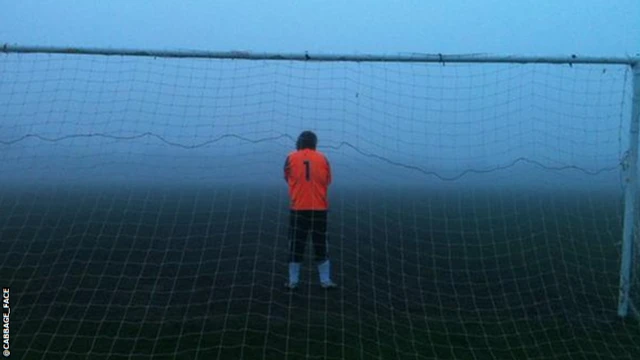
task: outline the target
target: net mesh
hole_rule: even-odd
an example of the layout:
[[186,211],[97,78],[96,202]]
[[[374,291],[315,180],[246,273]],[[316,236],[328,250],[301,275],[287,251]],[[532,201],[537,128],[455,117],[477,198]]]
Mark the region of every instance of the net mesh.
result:
[[[622,359],[640,355],[638,322],[616,318],[622,219],[620,164],[629,141],[630,71],[621,66],[419,64],[166,59],[64,55],[7,55],[0,56],[0,183],[0,232],[2,285],[12,287],[12,353],[20,358],[165,359],[278,359],[583,358]],[[286,291],[288,251],[288,198],[281,167],[298,134],[307,129],[315,131],[334,171],[334,183],[330,190],[329,243],[333,277],[340,287],[329,292],[319,287],[311,245],[303,267],[301,287],[296,292]],[[636,279],[632,294],[639,299]]]

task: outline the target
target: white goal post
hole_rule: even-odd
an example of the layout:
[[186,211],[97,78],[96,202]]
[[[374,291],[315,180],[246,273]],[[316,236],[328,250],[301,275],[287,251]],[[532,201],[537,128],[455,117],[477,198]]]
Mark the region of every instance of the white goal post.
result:
[[439,63],[445,66],[450,63],[495,63],[530,64],[554,64],[570,66],[580,64],[624,65],[629,67],[633,73],[633,100],[629,136],[629,146],[626,158],[621,165],[624,177],[625,192],[624,205],[624,218],[621,253],[618,315],[625,318],[631,312],[637,316],[630,293],[632,280],[635,239],[638,235],[636,227],[637,223],[638,150],[640,111],[640,57],[583,57],[574,55],[554,57],[537,56],[499,56],[480,54],[456,55],[414,53],[394,55],[356,55],[295,53],[291,54],[275,53],[255,53],[240,51],[221,52],[186,50],[153,50],[57,47],[5,45],[0,46],[0,53],[11,54],[27,54],[31,53],[48,54],[127,56],[170,58],[189,58],[243,60],[331,62],[375,62],[398,63]]
[[638,157],[638,153],[640,110],[640,66],[636,63],[631,65],[633,70],[633,100],[630,127],[628,161],[623,167],[625,182],[625,202],[623,231],[621,264],[620,275],[620,291],[618,311],[618,315],[623,317],[627,316],[630,307],[636,317],[640,317],[633,305],[630,296],[634,242],[637,235],[637,215]]

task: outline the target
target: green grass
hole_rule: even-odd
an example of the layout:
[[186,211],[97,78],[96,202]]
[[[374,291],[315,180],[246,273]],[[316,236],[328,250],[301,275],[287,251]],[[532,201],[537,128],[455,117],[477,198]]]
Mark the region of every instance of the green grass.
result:
[[640,359],[640,328],[636,321],[618,319],[616,313],[621,207],[619,195],[584,192],[557,194],[539,191],[527,193],[478,191],[409,193],[395,188],[385,192],[365,190],[332,193],[330,249],[339,290],[328,292],[318,288],[310,257],[305,264],[302,288],[294,294],[284,291],[287,254],[287,206],[285,189],[187,189],[183,191],[80,188],[9,191],[0,198],[0,233],[2,282],[12,290],[11,358],[23,359],[242,359],[449,359]]

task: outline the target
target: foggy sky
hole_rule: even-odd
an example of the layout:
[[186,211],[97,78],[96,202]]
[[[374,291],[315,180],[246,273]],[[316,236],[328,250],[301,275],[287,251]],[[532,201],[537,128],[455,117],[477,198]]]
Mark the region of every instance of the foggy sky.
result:
[[634,0],[571,0],[551,1],[529,0],[453,0],[443,1],[421,0],[387,1],[353,0],[311,0],[295,2],[280,0],[243,1],[239,0],[210,1],[124,0],[103,1],[93,0],[23,0],[1,3],[0,8],[0,42],[43,45],[228,50],[340,53],[387,53],[410,52],[443,53],[487,53],[537,55],[632,55],[640,52],[640,32],[637,20],[640,14],[640,3]]
[[[549,167],[576,166],[591,173],[615,165],[626,147],[630,94],[630,75],[623,66],[586,66],[370,64],[223,61],[29,55],[1,55],[0,60],[0,140],[13,143],[1,145],[5,180],[54,181],[127,179],[145,181],[195,181],[229,183],[274,183],[281,180],[281,166],[299,131],[312,128],[320,137],[320,149],[330,157],[341,184],[437,184],[468,169],[481,170],[504,166],[521,157]],[[474,53],[626,56],[637,53],[640,36],[637,19],[638,2],[620,1],[613,6],[600,1],[570,1],[555,4],[527,1],[404,2],[404,7],[376,2],[349,2],[311,1],[291,7],[288,2],[189,2],[177,8],[161,2],[29,1],[2,6],[0,42],[36,45],[177,49],[234,50],[333,53]],[[487,175],[467,175],[466,181],[543,182],[552,181],[594,183],[575,170],[545,172],[526,160],[514,167]],[[609,171],[593,179],[616,180],[617,173]]]

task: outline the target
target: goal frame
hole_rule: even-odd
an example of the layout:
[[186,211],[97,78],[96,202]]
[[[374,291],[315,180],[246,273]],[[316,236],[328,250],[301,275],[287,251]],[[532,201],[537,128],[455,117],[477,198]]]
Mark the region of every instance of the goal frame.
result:
[[338,62],[376,62],[399,63],[439,63],[443,65],[450,63],[479,63],[494,64],[501,63],[524,64],[554,64],[571,66],[575,64],[610,65],[627,65],[633,73],[632,84],[632,99],[629,135],[629,147],[626,153],[626,158],[621,162],[624,186],[624,212],[621,248],[620,275],[618,308],[617,312],[620,317],[626,317],[631,313],[640,319],[640,315],[633,305],[630,293],[632,283],[634,242],[638,236],[637,215],[638,160],[640,121],[640,57],[584,57],[575,55],[563,56],[517,56],[474,54],[460,54],[454,55],[440,54],[410,53],[394,55],[346,54],[275,53],[257,53],[242,51],[163,50],[75,47],[25,46],[5,44],[0,48],[0,53],[11,54],[35,54],[92,55],[172,58],[185,58],[245,60],[283,61]]

